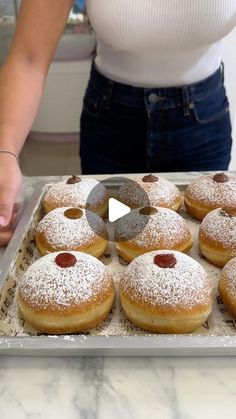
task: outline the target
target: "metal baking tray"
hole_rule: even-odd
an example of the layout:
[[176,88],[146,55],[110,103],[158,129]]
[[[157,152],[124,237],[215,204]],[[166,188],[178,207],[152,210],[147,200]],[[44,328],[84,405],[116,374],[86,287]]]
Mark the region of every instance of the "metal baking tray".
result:
[[[89,331],[82,334],[63,335],[59,336],[55,335],[29,334],[21,335],[9,333],[9,336],[0,336],[0,355],[33,356],[236,356],[236,322],[228,313],[217,293],[217,280],[220,270],[201,258],[197,249],[197,244],[195,239],[195,248],[191,256],[199,258],[200,262],[214,276],[215,284],[214,313],[213,318],[195,333],[182,335],[170,335],[150,334],[137,328],[123,317],[123,322],[132,333],[110,333],[105,321],[103,326],[97,329],[95,335]],[[24,262],[24,258],[31,260],[34,245],[33,236],[33,226],[39,216],[42,198],[48,187],[43,181],[36,189],[27,206],[16,229],[13,237],[5,252],[4,256],[1,262],[0,281],[0,316],[4,317],[8,308],[10,310],[17,284],[17,277],[14,285],[8,287],[17,263],[21,265],[19,259]],[[99,176],[98,178],[114,193],[122,182],[121,178],[111,176],[107,179]],[[185,179],[176,177],[174,183],[183,191],[188,183],[190,178]],[[182,214],[192,225],[196,231],[200,223],[190,218],[183,209]],[[31,243],[30,247],[26,247],[27,241]],[[22,249],[26,249],[27,256]],[[133,177],[124,175],[124,177]]]

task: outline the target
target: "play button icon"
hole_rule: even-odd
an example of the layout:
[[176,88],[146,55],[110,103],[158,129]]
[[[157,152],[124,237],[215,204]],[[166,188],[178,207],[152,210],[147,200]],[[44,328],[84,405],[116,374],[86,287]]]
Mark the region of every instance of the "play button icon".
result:
[[112,198],[110,198],[109,201],[108,214],[108,218],[110,222],[114,222],[122,217],[126,215],[131,211],[130,207],[127,206],[116,199]]
[[[134,191],[136,197],[143,202],[143,207],[148,207],[150,204],[149,199],[144,189],[134,180],[120,176],[113,176],[103,180],[93,188],[88,197],[86,207],[89,208],[90,203],[95,201],[100,194],[101,188],[101,184],[107,188],[109,194],[108,207],[108,216],[106,221],[107,225],[109,240],[117,242],[129,240],[139,235],[148,223],[150,215],[146,214],[141,217],[138,217],[138,223],[134,215],[134,211],[120,200],[118,196],[118,192],[121,185],[128,184],[130,188]],[[87,220],[92,230],[103,238],[103,233],[100,232],[98,228],[98,223],[94,217],[90,217],[88,211]]]

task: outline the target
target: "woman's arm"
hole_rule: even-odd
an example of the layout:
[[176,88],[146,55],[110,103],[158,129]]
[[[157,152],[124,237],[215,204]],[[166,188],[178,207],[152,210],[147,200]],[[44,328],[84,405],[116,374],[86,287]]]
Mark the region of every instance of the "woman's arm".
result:
[[0,73],[0,141],[1,147],[6,146],[15,153],[19,152],[34,120],[42,94],[46,76],[53,54],[60,36],[64,28],[73,0],[22,0],[19,16],[11,50],[5,63]]
[[[24,143],[37,112],[42,94],[48,69],[60,36],[63,31],[73,0],[22,0],[15,33],[11,49],[7,59],[0,72],[0,150],[6,150],[18,155]],[[17,160],[10,154],[0,153],[0,226],[6,226],[10,220],[15,199],[20,186],[20,171],[17,164]]]

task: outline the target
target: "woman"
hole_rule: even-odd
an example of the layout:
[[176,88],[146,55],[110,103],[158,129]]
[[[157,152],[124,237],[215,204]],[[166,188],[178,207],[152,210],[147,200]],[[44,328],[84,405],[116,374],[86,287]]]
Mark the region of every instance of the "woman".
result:
[[[231,128],[227,101],[223,84],[223,70],[221,64],[222,39],[232,30],[236,23],[236,0],[197,0],[193,2],[185,0],[88,0],[86,4],[89,17],[97,35],[98,42],[97,55],[93,64],[89,85],[85,96],[83,112],[81,118],[81,156],[83,173],[106,173],[227,169],[230,159],[231,141]],[[72,6],[73,0],[22,0],[16,32],[11,50],[0,76],[0,187],[0,225],[5,226],[9,223],[15,198],[20,185],[20,173],[16,159],[23,145],[37,111],[44,87],[46,76],[54,51]]]

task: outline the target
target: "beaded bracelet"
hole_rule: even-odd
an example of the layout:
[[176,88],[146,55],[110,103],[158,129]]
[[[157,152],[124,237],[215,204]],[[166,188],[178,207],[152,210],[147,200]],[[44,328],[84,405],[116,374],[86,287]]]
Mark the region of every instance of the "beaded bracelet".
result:
[[15,157],[17,161],[17,162],[19,166],[19,160],[18,156],[14,153],[10,151],[4,150],[0,150],[0,153],[4,153],[9,154]]

